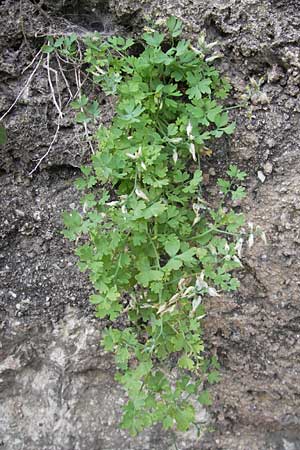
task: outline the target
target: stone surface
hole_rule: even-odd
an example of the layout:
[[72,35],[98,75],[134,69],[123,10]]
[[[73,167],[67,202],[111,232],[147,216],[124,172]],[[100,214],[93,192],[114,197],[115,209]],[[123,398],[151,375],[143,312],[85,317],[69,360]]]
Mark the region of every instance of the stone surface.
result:
[[[300,444],[300,324],[299,288],[300,224],[299,192],[300,180],[299,144],[300,140],[300,61],[299,46],[300,13],[298,0],[170,0],[163,2],[158,0],[58,1],[46,0],[39,9],[33,1],[1,1],[0,36],[0,117],[5,113],[26,83],[35,65],[24,71],[40,47],[44,35],[50,32],[83,32],[94,29],[108,34],[114,31],[139,33],[144,23],[175,14],[183,19],[192,38],[205,28],[208,40],[218,40],[223,57],[219,68],[231,78],[233,89],[230,104],[238,104],[248,85],[251,89],[247,110],[231,110],[232,116],[237,122],[237,131],[232,139],[215,144],[213,157],[204,163],[211,185],[232,161],[250,173],[247,183],[249,195],[240,205],[250,221],[262,227],[267,234],[267,244],[257,239],[252,249],[244,249],[240,291],[234,297],[209,301],[205,327],[208,350],[218,355],[222,368],[222,382],[210,389],[215,401],[209,412],[211,419],[210,431],[204,429],[199,441],[193,435],[179,436],[179,450],[300,450]],[[87,277],[78,272],[72,246],[61,235],[61,212],[78,204],[79,196],[72,184],[79,172],[79,165],[89,157],[81,128],[73,125],[73,117],[66,115],[56,142],[37,170],[29,176],[37,161],[48,149],[56,129],[57,114],[53,104],[45,67],[41,64],[17,104],[3,120],[8,130],[8,144],[0,147],[0,334],[0,449],[7,450],[164,450],[173,448],[172,439],[158,428],[133,439],[117,427],[123,395],[113,380],[114,369],[110,357],[102,353],[98,345],[102,324],[93,319],[93,312],[87,301],[91,289]],[[68,91],[60,77],[58,88],[64,105],[68,100]],[[111,105],[103,103],[103,121],[111,118]],[[262,170],[266,178],[263,184],[256,176]]]

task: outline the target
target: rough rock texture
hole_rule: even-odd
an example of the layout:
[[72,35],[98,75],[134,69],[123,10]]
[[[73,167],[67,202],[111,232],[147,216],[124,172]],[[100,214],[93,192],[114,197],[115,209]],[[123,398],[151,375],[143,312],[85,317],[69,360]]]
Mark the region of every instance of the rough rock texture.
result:
[[[251,77],[262,82],[259,90],[251,94],[248,111],[232,110],[238,125],[234,138],[217,146],[210,164],[218,174],[233,160],[249,172],[248,197],[241,206],[250,221],[260,225],[267,233],[268,243],[257,242],[243,257],[245,270],[240,273],[241,289],[235,297],[209,302],[206,324],[206,339],[210,350],[217,353],[222,365],[222,382],[211,389],[215,400],[210,412],[213,430],[204,432],[199,442],[191,436],[180,440],[179,449],[234,450],[300,450],[300,308],[299,303],[300,209],[299,205],[300,181],[299,145],[300,139],[300,51],[300,5],[298,0],[160,0],[57,1],[49,0],[42,2],[5,0],[1,2],[0,35],[0,117],[8,109],[30,76],[35,64],[25,71],[43,41],[42,36],[54,30],[79,31],[95,29],[108,34],[117,29],[137,32],[146,19],[158,19],[174,13],[184,20],[192,37],[205,28],[209,40],[218,39],[224,56],[220,68],[230,76],[233,85],[232,104],[237,104]],[[88,281],[77,269],[71,246],[61,235],[61,212],[77,204],[79,197],[72,184],[82,160],[88,156],[88,150],[82,142],[82,129],[74,126],[72,117],[65,115],[57,141],[38,169],[29,176],[36,163],[47,151],[56,129],[56,111],[53,105],[45,68],[41,65],[16,105],[4,119],[9,138],[7,145],[0,147],[0,317],[0,448],[4,450],[165,450],[172,447],[172,438],[156,428],[133,440],[117,428],[122,398],[121,390],[113,381],[113,366],[109,357],[102,354],[98,346],[101,324],[95,320],[87,301],[90,288]],[[68,93],[61,80],[59,87],[63,103],[68,101]],[[110,107],[104,104],[104,121],[109,119]],[[215,177],[210,170],[210,186],[214,185]]]

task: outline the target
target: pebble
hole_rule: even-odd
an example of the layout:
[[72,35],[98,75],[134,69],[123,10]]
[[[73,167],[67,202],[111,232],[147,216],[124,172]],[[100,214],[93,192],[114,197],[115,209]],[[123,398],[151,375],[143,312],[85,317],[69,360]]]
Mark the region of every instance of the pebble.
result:
[[25,215],[24,211],[17,209],[16,208],[15,212],[18,217],[24,217]]
[[266,144],[267,144],[269,148],[274,148],[276,144],[276,143],[275,139],[271,138],[269,139],[267,139]]
[[266,178],[263,172],[262,171],[258,171],[257,174],[259,180],[260,180],[263,184]]
[[271,162],[267,161],[264,165],[263,168],[264,172],[266,175],[270,175],[272,173],[273,169],[273,164],[272,166]]
[[40,211],[35,211],[33,214],[33,216],[34,220],[38,221],[42,220],[41,219]]

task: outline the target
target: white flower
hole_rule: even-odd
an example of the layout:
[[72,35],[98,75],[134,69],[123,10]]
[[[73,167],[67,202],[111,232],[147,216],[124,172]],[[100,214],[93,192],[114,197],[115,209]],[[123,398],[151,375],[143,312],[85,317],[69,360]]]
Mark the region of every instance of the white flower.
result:
[[198,307],[201,303],[202,302],[202,298],[200,295],[195,298],[194,299],[192,303],[192,311],[195,312]]
[[132,159],[135,160],[139,157],[135,154],[130,153],[126,153],[126,157],[127,156]]
[[216,290],[216,289],[212,287],[208,287],[208,295],[209,295],[213,297],[220,297],[220,296]]
[[115,206],[120,202],[116,201],[112,201],[105,204],[108,206]]
[[197,214],[193,222],[192,226],[195,226],[200,220],[200,216],[198,215]]
[[146,201],[149,201],[149,199],[145,193],[141,190],[138,188],[136,188],[135,191],[136,195],[140,198]]
[[205,273],[201,272],[200,276],[197,277],[196,281],[195,286],[198,292],[200,292],[204,289],[206,289],[208,288],[208,284],[204,281],[204,274]]
[[254,242],[254,236],[252,232],[249,236],[248,241],[248,245],[249,249],[253,246]]
[[190,137],[192,132],[192,126],[190,121],[189,121],[186,129],[187,135],[190,139]]
[[194,161],[197,161],[195,149],[195,147],[194,143],[190,143],[190,147],[189,150],[192,156]]
[[173,138],[169,139],[169,142],[176,144],[181,142],[182,140],[182,138],[178,137],[177,138]]
[[174,150],[173,153],[173,160],[176,165],[178,158],[178,154],[176,150]]
[[239,258],[235,255],[234,254],[233,259],[234,261],[238,263],[242,268],[243,266]]
[[241,258],[242,254],[242,248],[244,240],[243,238],[239,238],[235,246],[235,251],[236,249],[239,258]]

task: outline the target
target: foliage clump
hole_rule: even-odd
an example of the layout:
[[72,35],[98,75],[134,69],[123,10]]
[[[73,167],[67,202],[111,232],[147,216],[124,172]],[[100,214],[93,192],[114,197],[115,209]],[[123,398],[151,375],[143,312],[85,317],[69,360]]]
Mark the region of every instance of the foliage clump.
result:
[[[229,167],[227,180],[218,180],[221,200],[219,206],[211,207],[203,192],[202,158],[208,151],[205,145],[210,141],[232,133],[234,128],[222,103],[231,88],[212,64],[214,57],[208,56],[209,48],[201,38],[196,48],[189,41],[180,38],[182,23],[173,17],[167,20],[167,34],[149,29],[138,42],[120,37],[111,37],[104,41],[98,34],[86,38],[84,59],[89,73],[108,95],[116,96],[115,116],[109,126],[100,126],[97,135],[99,149],[92,157],[91,165],[82,168],[83,177],[77,181],[77,186],[84,192],[81,210],[65,213],[66,237],[81,242],[76,251],[80,259],[80,268],[89,272],[95,291],[90,300],[96,306],[96,317],[110,319],[101,341],[105,349],[114,353],[117,369],[116,379],[126,388],[128,398],[121,425],[133,434],[160,421],[165,429],[174,428],[184,431],[196,422],[195,399],[206,406],[212,403],[204,384],[219,381],[218,363],[215,358],[205,360],[201,322],[205,314],[203,300],[204,296],[219,296],[222,291],[235,291],[239,283],[231,272],[241,266],[238,256],[240,231],[244,221],[243,215],[224,206],[225,200],[242,198],[245,190],[237,185],[246,175],[234,166]],[[89,114],[99,114],[97,104],[89,102],[87,97],[82,96],[72,105],[80,111],[79,121],[89,121]]]

